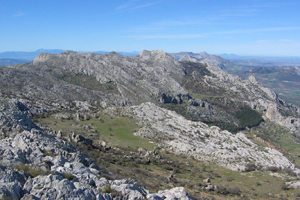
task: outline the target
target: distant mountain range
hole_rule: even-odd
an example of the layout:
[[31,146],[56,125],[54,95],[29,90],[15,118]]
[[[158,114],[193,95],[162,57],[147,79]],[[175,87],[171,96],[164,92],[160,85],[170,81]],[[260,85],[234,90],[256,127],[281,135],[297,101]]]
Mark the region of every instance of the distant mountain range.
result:
[[233,54],[222,54],[218,56],[220,56],[223,58],[228,60],[239,66],[242,66],[246,68],[266,67],[270,67],[291,66],[295,66],[299,67],[300,65],[300,57],[292,56],[287,56],[283,57],[277,56],[279,57],[263,56],[240,56]]
[[2,66],[15,65],[27,63],[31,62],[32,60],[19,59],[3,58],[1,59],[0,60],[0,65]]
[[296,56],[242,56],[234,54],[229,54],[223,53],[225,54],[217,54],[220,56],[224,58],[224,59],[235,60],[253,60],[253,59],[257,60],[261,60],[267,62],[291,62],[300,63],[300,57]]
[[[0,53],[0,59],[8,59],[6,58],[13,59],[17,59],[26,60],[26,62],[20,63],[18,61],[12,60],[11,59],[12,63],[7,63],[8,60],[4,61],[0,61],[0,65],[2,65],[6,66],[9,64],[14,64],[16,61],[17,63],[16,64],[22,64],[24,63],[33,61],[37,55],[38,56],[41,53],[60,54],[58,53],[64,52],[67,50],[57,49],[37,49],[39,50],[29,52],[25,51],[12,51],[4,52]],[[140,53],[136,51],[131,51],[133,52],[116,52],[118,53],[125,56],[137,55]],[[94,51],[91,53],[102,54],[106,54],[110,52],[108,51]],[[86,51],[78,51],[81,52],[81,53]],[[5,64],[2,64],[2,62],[5,62]]]
[[30,60],[32,61],[38,54],[42,53],[46,53],[57,54],[65,51],[66,50],[56,49],[39,49],[37,50],[32,52],[20,51],[16,51],[4,52],[0,53],[0,59],[3,58],[19,59]]
[[264,67],[258,67],[256,68],[250,69],[242,71],[236,72],[235,74],[244,79],[252,75],[256,78],[256,80],[264,86],[270,88],[280,95],[279,96],[285,100],[294,104],[300,106],[299,96],[300,94],[300,67],[278,67],[274,68]]
[[[266,67],[291,66],[300,66],[300,57],[290,56],[292,57],[281,57],[259,56],[241,56],[234,54],[228,54],[224,53],[224,54],[213,55],[216,57],[211,60],[218,60],[219,67],[226,70],[231,71],[231,70],[235,71],[244,70],[245,68]],[[6,66],[10,64],[14,65],[18,64],[22,64],[33,61],[35,57],[42,53],[58,54],[67,51],[62,49],[39,49],[35,51],[9,51],[0,53],[0,65]],[[181,61],[185,61],[198,62],[203,59],[213,56],[205,52],[196,53],[190,52],[180,52],[178,53],[168,53],[172,56],[177,60]],[[116,53],[126,56],[136,56],[140,53],[137,51],[128,52],[122,51],[117,51]],[[221,67],[220,63],[226,63],[231,66],[235,66],[235,69],[226,69],[225,65]],[[91,51],[91,53],[102,54],[108,54],[110,51]],[[88,51],[77,51],[80,53],[86,52]],[[241,68],[236,68],[237,66],[241,66]]]
[[212,65],[216,66],[224,70],[229,71],[239,71],[244,70],[247,68],[241,67],[230,61],[225,59],[220,56],[214,55],[209,55],[208,53],[204,52],[199,53],[185,52],[181,52],[179,53],[170,53],[171,57],[172,56],[179,61],[184,62],[197,62],[208,63]]

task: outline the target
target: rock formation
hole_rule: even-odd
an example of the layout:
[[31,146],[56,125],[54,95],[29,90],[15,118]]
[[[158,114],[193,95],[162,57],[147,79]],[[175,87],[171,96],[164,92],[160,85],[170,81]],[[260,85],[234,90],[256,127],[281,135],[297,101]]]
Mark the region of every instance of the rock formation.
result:
[[[51,115],[57,119],[79,121],[98,116],[89,114],[90,111],[97,111],[101,108],[105,113],[115,116],[127,116],[133,118],[141,127],[134,135],[154,139],[157,145],[169,150],[204,161],[212,162],[233,170],[245,171],[250,163],[258,169],[265,169],[269,167],[285,168],[299,174],[299,170],[283,154],[273,149],[254,144],[241,132],[233,134],[216,126],[209,126],[200,119],[217,120],[235,125],[239,123],[233,114],[219,108],[208,101],[191,97],[184,84],[196,82],[208,91],[222,91],[221,102],[224,106],[237,105],[246,105],[257,111],[267,119],[288,128],[295,137],[299,139],[300,109],[283,101],[273,91],[258,84],[253,76],[246,81],[229,74],[218,67],[207,63],[202,66],[181,63],[168,54],[160,50],[150,51],[143,50],[138,56],[125,57],[114,52],[103,55],[88,53],[65,52],[58,54],[40,54],[32,63],[7,67],[0,67],[0,169],[0,198],[21,199],[121,199],[191,199],[182,187],[152,193],[145,188],[136,186],[131,179],[109,180],[102,175],[109,173],[103,170],[91,159],[70,143],[93,145],[93,141],[76,134],[71,135],[68,142],[61,132],[52,135],[37,125],[30,119],[34,116],[42,116]],[[173,111],[161,108],[165,105],[185,107],[184,113],[199,117],[196,122],[189,120]],[[189,61],[196,59],[209,60],[210,56],[205,53],[194,55],[190,53],[182,60]],[[106,149],[106,142],[100,144]]]

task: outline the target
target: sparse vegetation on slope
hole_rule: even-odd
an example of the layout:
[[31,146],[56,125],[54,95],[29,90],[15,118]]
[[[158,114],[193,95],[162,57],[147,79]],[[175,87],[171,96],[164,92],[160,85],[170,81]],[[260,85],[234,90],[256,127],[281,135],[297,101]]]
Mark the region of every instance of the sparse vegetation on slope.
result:
[[239,120],[240,124],[240,127],[243,128],[247,127],[250,128],[256,126],[257,126],[263,121],[263,117],[262,119],[261,114],[247,106],[245,106],[245,107],[235,113],[235,117]]
[[225,116],[214,119],[194,115],[187,112],[188,106],[178,105],[163,105],[163,107],[177,112],[177,113],[182,115],[188,119],[194,120],[198,121],[199,120],[211,125],[215,125],[221,128],[235,133],[248,127],[258,126],[262,119],[261,114],[253,110],[247,106],[243,103],[236,101],[230,100],[236,96],[235,92],[227,90],[223,88],[219,87],[213,87],[204,82],[204,77],[205,75],[213,76],[207,68],[207,64],[202,63],[186,62],[182,62],[182,63],[186,70],[186,74],[183,79],[182,86],[187,90],[188,90],[192,97],[201,99],[207,102],[213,106],[217,110],[221,110],[228,114],[240,122],[237,126],[235,121],[228,121]]
[[71,84],[72,84],[86,88],[92,90],[101,91],[105,93],[114,93],[119,94],[119,92],[117,88],[115,83],[111,82],[106,83],[104,84],[100,84],[99,81],[97,81],[95,77],[82,74],[71,74],[63,77],[62,80],[63,80]]
[[57,119],[50,116],[46,118],[35,118],[34,120],[39,122],[43,126],[51,128],[51,130],[57,131],[61,130],[62,134],[69,134],[73,133],[82,135],[87,137],[87,131],[89,134],[89,138],[92,139],[94,144],[99,144],[99,142],[105,141],[109,145],[115,145],[121,147],[125,147],[130,146],[135,147],[142,144],[144,149],[152,149],[154,146],[147,140],[137,136],[134,136],[133,133],[138,130],[139,126],[134,123],[132,119],[124,117],[116,117],[114,118],[102,113],[97,116],[97,118],[93,117],[87,120],[81,121],[77,121],[73,119],[68,120],[64,119]]
[[299,168],[300,164],[300,144],[296,142],[295,141],[291,135],[288,129],[281,126],[273,123],[269,121],[267,121],[258,126],[251,128],[250,133],[246,132],[249,138],[258,143],[259,145],[264,146],[268,146],[281,152],[291,161],[297,165]]
[[[149,143],[150,141],[133,135],[134,130],[137,128],[132,119],[124,117],[112,117],[102,113],[98,113],[100,118],[90,118],[92,119],[77,122],[72,120],[59,120],[52,117],[42,118],[36,118],[36,121],[44,126],[49,127],[49,131],[54,130],[62,130],[65,136],[74,132],[82,134],[85,137],[94,141],[93,146],[89,146],[82,144],[74,144],[91,157],[101,168],[113,173],[105,175],[106,178],[111,179],[131,178],[137,180],[140,186],[144,186],[154,192],[158,190],[181,186],[185,187],[188,192],[195,200],[204,198],[213,199],[235,199],[242,195],[245,198],[260,198],[279,199],[279,197],[297,196],[297,191],[282,187],[287,180],[293,180],[295,174],[285,170],[269,168],[265,171],[255,171],[257,167],[251,168],[245,172],[232,171],[224,168],[212,163],[203,162],[184,155],[175,154],[165,149],[159,147],[155,147],[157,143]],[[99,138],[107,140],[107,145],[103,146],[97,142]],[[120,127],[120,133],[113,132]],[[203,180],[210,178],[210,184]],[[127,144],[128,139],[133,142]],[[137,140],[131,140],[135,136]],[[98,139],[95,138],[98,133]],[[212,189],[209,185],[213,186]]]

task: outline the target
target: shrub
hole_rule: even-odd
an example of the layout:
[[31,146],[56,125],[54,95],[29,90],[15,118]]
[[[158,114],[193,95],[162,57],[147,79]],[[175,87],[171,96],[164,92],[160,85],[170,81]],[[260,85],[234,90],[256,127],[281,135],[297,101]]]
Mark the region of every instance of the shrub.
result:
[[241,110],[235,113],[235,117],[239,120],[240,124],[241,127],[245,128],[246,127],[250,127],[248,128],[259,125],[263,120],[263,117],[262,119],[261,114],[256,111],[251,109],[250,107],[246,106]]
[[215,172],[211,173],[216,177],[220,177],[222,176],[218,174],[220,173]]
[[253,163],[247,163],[245,166],[245,171],[247,172],[251,171],[255,171],[256,169],[256,165]]
[[292,169],[288,168],[285,168],[284,171],[291,176],[297,177],[297,173],[295,173]]
[[237,187],[230,188],[229,186],[228,190],[230,194],[235,195],[239,195],[240,193],[240,189]]
[[70,180],[70,181],[74,179],[74,176],[70,173],[65,173],[64,175],[63,173],[63,178]]
[[108,185],[103,186],[99,191],[99,192],[104,193],[112,193],[113,190],[112,190],[111,186],[107,184]]
[[53,157],[54,155],[55,154],[51,151],[44,150],[46,151],[43,151],[44,156],[48,156]]
[[272,171],[273,172],[280,171],[280,167],[272,166],[270,166],[265,169],[268,171]]
[[256,182],[257,187],[258,186],[261,186],[262,184],[262,183],[258,181],[259,182]]
[[285,184],[283,184],[281,188],[283,190],[289,190],[289,187]]
[[26,165],[22,164],[18,165],[15,165],[14,168],[15,169],[24,171],[29,173],[31,177],[36,177],[40,175],[45,175],[52,174],[52,172],[48,170],[43,170],[40,168],[36,168],[30,167]]
[[230,187],[227,185],[225,186],[218,186],[215,191],[218,193],[225,195],[231,194],[232,195],[240,195],[240,189],[237,187]]

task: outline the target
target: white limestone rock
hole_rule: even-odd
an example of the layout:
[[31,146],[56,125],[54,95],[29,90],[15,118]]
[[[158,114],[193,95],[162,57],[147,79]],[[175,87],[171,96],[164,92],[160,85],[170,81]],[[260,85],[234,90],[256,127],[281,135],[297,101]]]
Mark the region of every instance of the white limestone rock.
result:
[[21,198],[22,192],[22,188],[26,181],[26,180],[29,176],[29,174],[22,171],[19,171],[6,166],[0,165],[0,199],[8,199],[17,200]]
[[183,187],[177,187],[169,190],[159,191],[157,194],[159,197],[165,200],[174,200],[178,199],[185,200],[192,200],[192,198],[188,196],[188,195],[184,189]]
[[290,168],[295,170],[295,166],[281,153],[273,149],[258,146],[252,142],[241,132],[233,134],[225,130],[224,131],[215,126],[210,127],[202,122],[196,122],[190,121],[172,111],[161,108],[151,103],[145,103],[138,106],[134,106],[122,108],[111,107],[105,110],[106,113],[113,115],[116,113],[127,116],[134,117],[142,128],[134,134],[144,137],[154,139],[163,145],[163,147],[171,150],[177,153],[184,153],[185,155],[192,156],[197,159],[215,163],[233,170],[245,170],[246,166],[249,162],[265,168],[269,166],[274,166],[283,168]]

